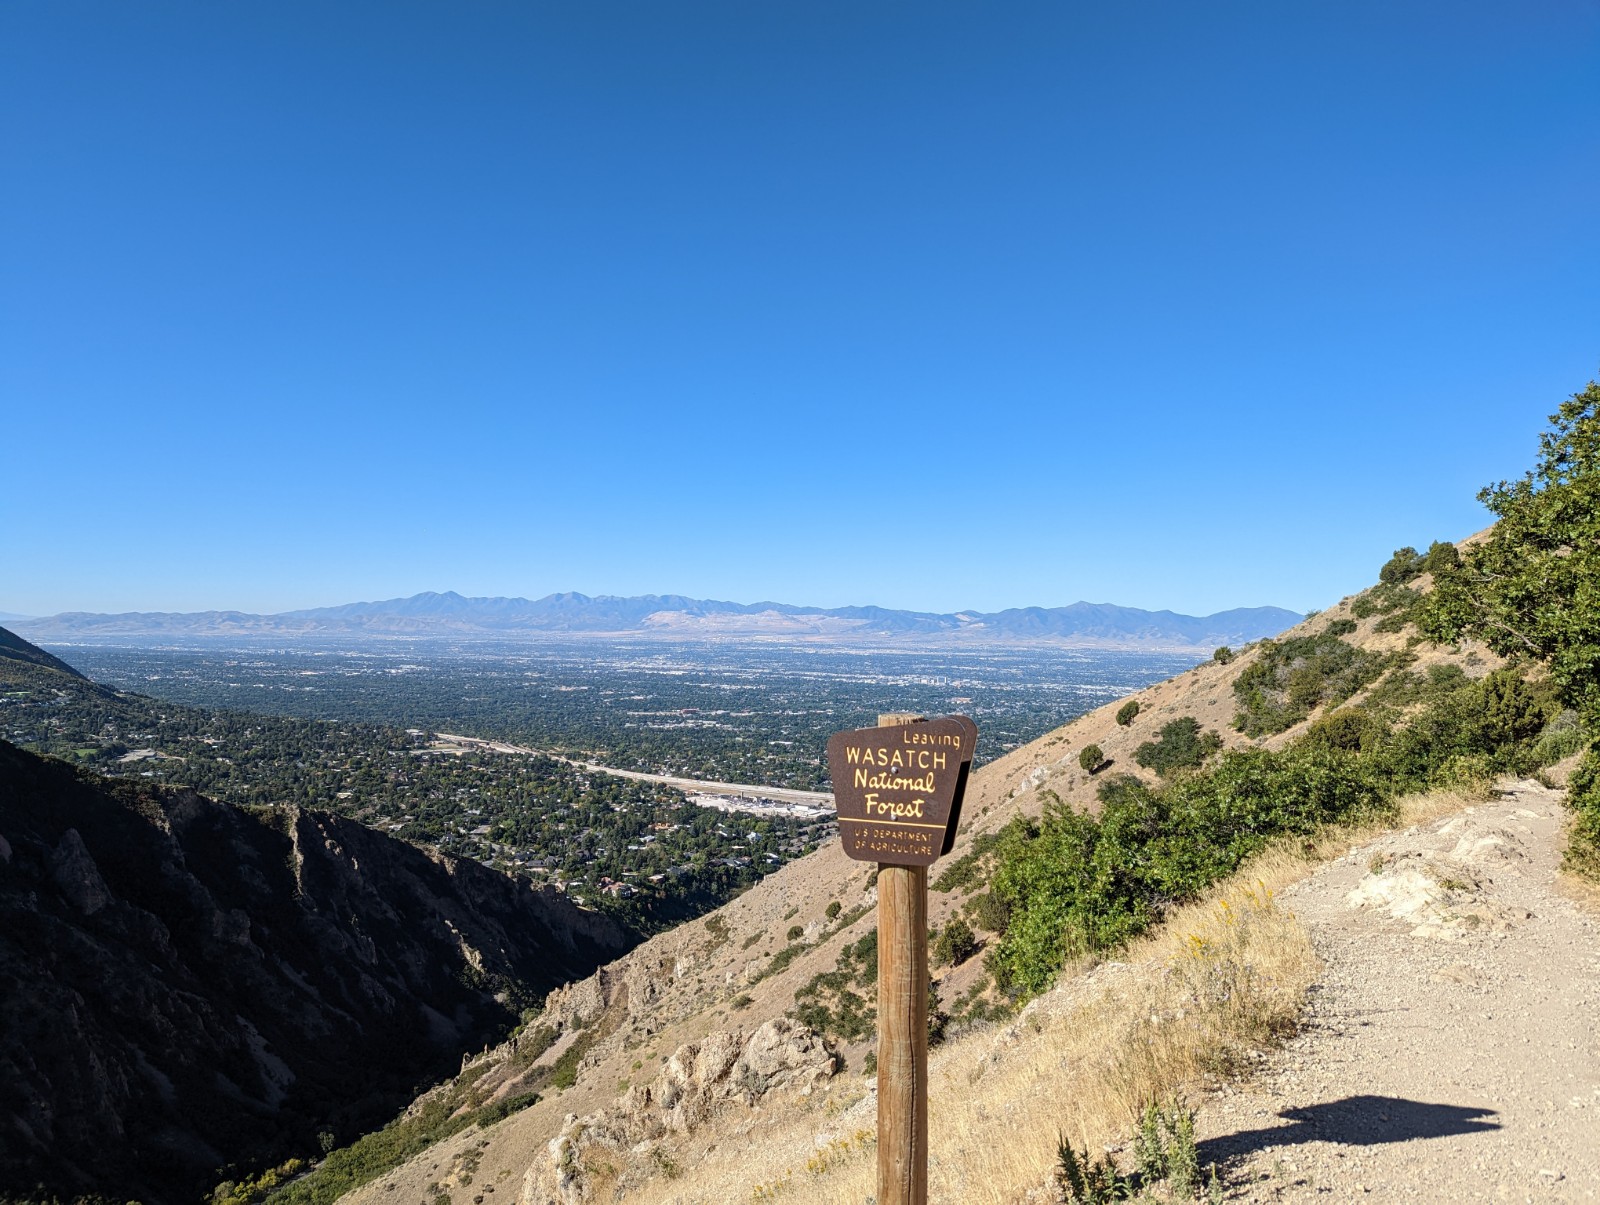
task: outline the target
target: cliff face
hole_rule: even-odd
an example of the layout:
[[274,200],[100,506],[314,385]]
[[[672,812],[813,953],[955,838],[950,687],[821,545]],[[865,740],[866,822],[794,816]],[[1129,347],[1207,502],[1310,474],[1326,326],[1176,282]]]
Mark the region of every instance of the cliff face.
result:
[[120,1199],[191,1200],[218,1180],[225,1164],[275,1158],[326,1128],[343,1141],[393,1115],[425,1078],[456,1069],[463,1051],[479,1048],[514,1018],[524,998],[586,975],[627,948],[627,936],[611,922],[482,866],[417,849],[352,822],[292,807],[256,815],[191,794],[98,779],[0,742],[0,1191],[113,1192]]

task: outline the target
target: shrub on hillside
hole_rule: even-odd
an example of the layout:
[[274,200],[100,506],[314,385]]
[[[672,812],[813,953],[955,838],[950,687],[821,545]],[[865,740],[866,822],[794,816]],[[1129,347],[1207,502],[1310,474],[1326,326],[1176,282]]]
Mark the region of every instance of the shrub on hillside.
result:
[[1558,714],[1546,727],[1540,735],[1531,752],[1534,763],[1540,768],[1552,765],[1574,754],[1582,752],[1590,746],[1591,738],[1577,712],[1567,709]]
[[[944,869],[930,885],[933,890],[944,892],[959,890],[970,891],[980,880],[983,860],[995,847],[1000,839],[1000,833],[983,833],[973,839],[967,852],[946,865]],[[1016,818],[1010,823],[1015,824],[1022,818]]]
[[1392,666],[1401,664],[1410,657],[1404,653],[1385,654],[1358,648],[1334,633],[1331,628],[1316,634],[1279,641],[1262,641],[1260,656],[1236,678],[1233,689],[1240,707],[1233,726],[1250,737],[1259,737],[1283,731],[1308,716],[1317,706],[1340,704]]
[[1381,735],[1382,727],[1363,707],[1353,706],[1326,713],[1308,728],[1304,740],[1326,748],[1348,752],[1359,752],[1369,747]]
[[1433,575],[1443,571],[1447,572],[1459,567],[1461,559],[1458,549],[1450,542],[1434,541],[1422,561],[1422,570]]
[[794,1017],[818,1032],[853,1042],[869,1037],[876,1028],[875,998],[878,962],[878,934],[875,927],[855,943],[846,943],[839,954],[834,971],[817,974],[795,993]]
[[1193,717],[1186,716],[1169,722],[1160,729],[1155,740],[1143,743],[1135,750],[1134,759],[1138,765],[1155,771],[1165,777],[1179,770],[1199,767],[1207,757],[1222,747],[1221,737],[1213,732],[1203,732],[1198,721]]
[[1001,897],[990,890],[975,896],[968,901],[963,910],[980,929],[1002,934],[1005,930],[1009,919],[1009,907]]
[[1212,661],[1222,664],[1227,664],[1234,660],[1236,655],[1230,646],[1220,646],[1214,650]]
[[1423,597],[1420,591],[1404,585],[1380,583],[1359,595],[1352,604],[1351,612],[1358,619],[1366,619],[1378,614],[1384,616],[1396,624],[1413,621]]
[[935,966],[957,966],[969,958],[978,950],[978,943],[971,927],[959,916],[951,918],[940,931],[931,953]]
[[1379,582],[1389,585],[1401,585],[1418,576],[1423,570],[1423,558],[1414,547],[1407,546],[1395,551],[1390,559],[1379,570]]
[[1011,908],[1007,928],[988,962],[1000,985],[1024,996],[1044,989],[1068,959],[1118,945],[1153,923],[1171,903],[1187,898],[1233,869],[1277,834],[1310,832],[1323,823],[1375,813],[1384,799],[1358,754],[1307,745],[1281,752],[1253,749],[1225,753],[1215,768],[1190,775],[1162,788],[1151,788],[1128,776],[1113,778],[1100,789],[1101,813],[1092,817],[1065,807],[1051,807],[1041,820],[1037,838],[1003,849],[993,878],[994,892]]
[[1591,750],[1572,773],[1568,784],[1569,804],[1576,811],[1574,838],[1567,854],[1569,865],[1592,878],[1600,878],[1600,751]]
[[1126,727],[1131,725],[1141,711],[1141,704],[1136,700],[1129,700],[1120,707],[1115,716],[1115,720],[1118,725]]
[[1460,767],[1447,772],[1444,767],[1453,760],[1482,756],[1493,770],[1527,773],[1537,768],[1534,750],[1539,737],[1561,710],[1550,682],[1529,683],[1515,667],[1506,667],[1476,681],[1440,676],[1421,711],[1405,719],[1403,726],[1393,726],[1370,749],[1376,770],[1398,790],[1458,784]]
[[1078,760],[1080,768],[1092,775],[1105,762],[1104,752],[1098,744],[1088,744],[1080,753]]

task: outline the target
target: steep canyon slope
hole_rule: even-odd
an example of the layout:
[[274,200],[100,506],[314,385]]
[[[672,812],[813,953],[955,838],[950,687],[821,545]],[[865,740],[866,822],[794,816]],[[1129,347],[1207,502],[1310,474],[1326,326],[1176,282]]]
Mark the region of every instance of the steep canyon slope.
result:
[[152,1202],[197,1200],[230,1164],[257,1166],[306,1149],[320,1130],[346,1138],[383,1121],[425,1084],[504,1029],[526,1000],[591,970],[626,947],[627,938],[612,922],[475,863],[426,852],[350,821],[296,806],[244,811],[191,793],[95,777],[0,743],[0,1191],[70,1197],[95,1192]]

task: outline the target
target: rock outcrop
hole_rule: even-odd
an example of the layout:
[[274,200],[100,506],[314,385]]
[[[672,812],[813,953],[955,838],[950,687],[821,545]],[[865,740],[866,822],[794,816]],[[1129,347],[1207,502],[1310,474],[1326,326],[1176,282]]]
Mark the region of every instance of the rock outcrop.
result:
[[595,1198],[589,1169],[601,1150],[607,1167],[622,1167],[617,1187],[623,1187],[637,1164],[637,1178],[648,1173],[655,1144],[665,1136],[687,1134],[727,1107],[750,1107],[767,1094],[779,1091],[806,1093],[838,1072],[840,1060],[817,1033],[794,1020],[769,1020],[749,1035],[718,1031],[699,1042],[679,1046],[650,1085],[632,1087],[614,1104],[582,1118],[569,1114],[559,1134],[549,1142],[545,1155],[526,1175],[519,1205],[577,1205]]

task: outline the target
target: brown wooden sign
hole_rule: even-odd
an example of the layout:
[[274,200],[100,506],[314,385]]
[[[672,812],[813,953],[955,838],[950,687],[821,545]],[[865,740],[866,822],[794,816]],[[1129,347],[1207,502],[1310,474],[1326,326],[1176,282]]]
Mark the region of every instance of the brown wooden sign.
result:
[[827,753],[844,852],[853,859],[905,866],[928,866],[952,847],[960,817],[960,808],[977,738],[977,725],[966,716],[950,716],[929,721],[835,733],[828,742]]

